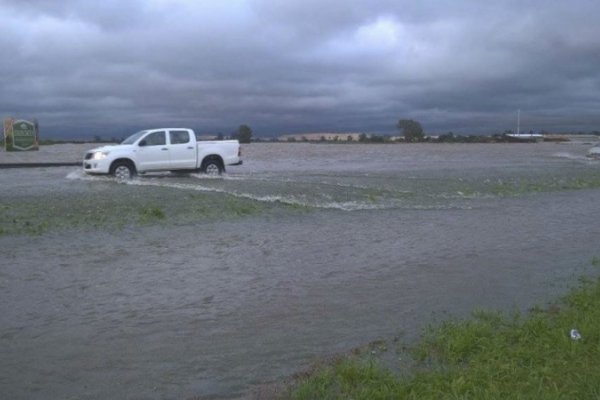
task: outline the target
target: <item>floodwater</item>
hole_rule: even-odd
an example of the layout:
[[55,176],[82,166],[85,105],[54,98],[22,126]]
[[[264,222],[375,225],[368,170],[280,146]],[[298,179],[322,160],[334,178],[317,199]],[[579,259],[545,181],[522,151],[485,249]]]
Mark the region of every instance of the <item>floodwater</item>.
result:
[[[125,185],[104,177],[87,177],[76,167],[0,170],[0,216],[6,219],[24,207],[36,216],[61,212],[68,225],[46,225],[38,232],[12,231],[11,221],[3,221],[0,240],[0,397],[10,399],[144,399],[241,398],[255,386],[276,381],[304,369],[311,361],[379,339],[415,339],[426,324],[449,315],[464,316],[474,309],[523,310],[555,298],[582,275],[594,274],[591,261],[599,256],[600,162],[585,159],[586,144],[496,144],[335,145],[299,144],[255,144],[244,146],[244,165],[231,168],[222,179],[164,174],[142,176]],[[123,216],[150,197],[167,215],[141,223]],[[93,224],[100,206],[103,214],[115,214],[126,223]],[[205,218],[194,210],[222,206],[217,217]],[[71,147],[60,156],[73,159]]]

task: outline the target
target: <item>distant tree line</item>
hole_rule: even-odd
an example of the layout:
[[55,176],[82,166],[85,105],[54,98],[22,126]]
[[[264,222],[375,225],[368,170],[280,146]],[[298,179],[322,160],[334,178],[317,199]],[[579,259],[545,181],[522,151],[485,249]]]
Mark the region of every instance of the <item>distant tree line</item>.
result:
[[[490,143],[515,141],[507,135],[514,132],[510,130],[491,135],[468,135],[456,134],[452,131],[435,137],[427,136],[420,122],[410,119],[399,119],[395,127],[400,131],[401,138],[387,134],[382,135],[361,133],[356,141],[351,135],[346,137],[341,134],[332,138],[321,137],[319,142],[353,143],[389,143],[406,142],[410,143],[419,142],[462,143]],[[265,138],[255,137],[252,128],[246,124],[242,124],[231,133],[229,138],[236,139],[241,143],[278,141],[278,138]],[[46,139],[40,141],[41,146],[60,143],[84,143],[90,140],[62,140]],[[118,143],[125,139],[113,136],[110,139],[95,135],[92,142],[107,142]],[[587,132],[582,131],[561,133],[561,135],[593,135],[600,136],[599,129]],[[309,142],[309,138],[303,137],[299,139],[289,137],[287,142]],[[217,133],[216,140],[223,140],[228,138],[221,133]],[[0,133],[0,146],[4,145],[4,139]],[[560,138],[548,138],[544,140],[560,140]],[[549,132],[542,131],[542,135]]]

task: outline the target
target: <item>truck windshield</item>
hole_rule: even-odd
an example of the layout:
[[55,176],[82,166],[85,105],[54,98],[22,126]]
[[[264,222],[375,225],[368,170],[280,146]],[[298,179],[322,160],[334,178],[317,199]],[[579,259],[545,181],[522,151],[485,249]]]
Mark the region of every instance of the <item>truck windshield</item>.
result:
[[124,140],[121,144],[132,144],[136,141],[143,135],[148,131],[146,130],[142,130],[144,131],[140,131],[130,136]]

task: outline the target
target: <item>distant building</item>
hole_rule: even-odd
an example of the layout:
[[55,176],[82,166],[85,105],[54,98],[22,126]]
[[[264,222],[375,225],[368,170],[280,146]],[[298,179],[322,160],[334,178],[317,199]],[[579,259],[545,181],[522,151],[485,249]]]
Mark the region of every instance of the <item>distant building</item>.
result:
[[286,134],[278,137],[278,141],[283,142],[295,141],[298,142],[308,142],[331,141],[359,141],[361,133],[349,132],[325,132],[321,133],[312,133],[290,134]]

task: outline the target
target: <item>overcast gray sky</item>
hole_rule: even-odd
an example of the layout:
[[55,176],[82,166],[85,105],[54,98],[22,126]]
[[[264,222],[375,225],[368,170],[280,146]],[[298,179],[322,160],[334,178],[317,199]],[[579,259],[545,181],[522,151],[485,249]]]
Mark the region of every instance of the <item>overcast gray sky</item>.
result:
[[515,128],[517,109],[521,109],[523,129],[558,131],[600,130],[600,6],[599,0],[525,1],[267,0],[0,0],[0,83],[0,111],[6,116],[39,120],[42,136],[84,138],[122,136],[138,128],[166,126],[192,127],[200,133],[229,133],[242,123],[250,125],[257,136],[316,131],[394,133],[398,118],[418,119],[429,133],[493,133]]

